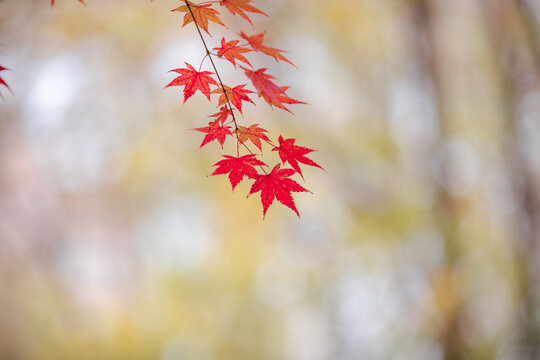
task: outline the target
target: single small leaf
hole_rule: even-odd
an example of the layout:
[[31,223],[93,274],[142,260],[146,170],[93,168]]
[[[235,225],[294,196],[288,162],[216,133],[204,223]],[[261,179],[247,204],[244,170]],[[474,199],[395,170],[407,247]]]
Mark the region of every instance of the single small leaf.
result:
[[238,130],[234,130],[238,135],[238,139],[242,144],[249,140],[262,152],[261,140],[266,141],[270,140],[264,133],[268,131],[264,129],[257,126],[260,124],[253,124],[248,127],[238,126]]
[[235,60],[241,61],[251,66],[252,66],[246,57],[242,55],[242,53],[251,52],[252,50],[246,47],[236,46],[240,41],[236,40],[226,42],[224,37],[221,41],[221,47],[216,47],[212,49],[219,51],[217,53],[218,57],[224,57],[233,64],[236,69],[236,64]]
[[234,16],[236,13],[248,21],[253,28],[253,24],[248,16],[244,11],[261,14],[267,16],[269,16],[257,8],[249,4],[252,0],[221,0],[220,3],[221,6],[225,6]]
[[264,32],[250,36],[241,31],[240,36],[246,40],[254,51],[261,52],[273,58],[277,61],[284,61],[296,67],[291,61],[281,54],[284,50],[277,49],[275,48],[269,47],[263,44],[264,38]]
[[280,165],[278,163],[269,174],[262,175],[258,174],[254,177],[255,181],[251,188],[249,195],[256,193],[261,191],[261,201],[263,208],[263,217],[275,198],[284,205],[291,209],[300,217],[299,213],[295,205],[291,192],[310,192],[289,177],[295,173],[296,171],[292,169],[280,169]]
[[230,114],[232,117],[232,111],[226,106],[222,106],[219,112],[210,116],[212,117],[216,117],[216,121],[218,121],[221,123],[219,124],[224,124]]
[[280,87],[272,81],[276,77],[265,73],[266,68],[258,69],[254,71],[241,67],[245,72],[246,76],[251,80],[253,85],[258,91],[260,96],[262,96],[269,104],[290,112],[292,112],[282,104],[297,104],[303,102],[289,98],[286,94],[287,87]]
[[220,13],[216,10],[210,7],[213,4],[205,4],[197,5],[188,0],[189,6],[183,5],[179,7],[172,10],[171,11],[187,12],[184,16],[184,22],[182,27],[194,21],[194,18],[199,27],[205,31],[211,36],[208,30],[209,21],[219,24],[227,28],[227,26],[223,23],[219,17]]
[[265,74],[266,68],[261,68],[254,71],[241,67],[245,72],[246,76],[251,80],[253,85],[260,93],[264,94],[278,102],[277,94],[284,93],[284,90],[272,81],[275,77],[269,74]]
[[[10,87],[9,86],[1,76],[0,79],[0,85],[4,86],[5,87],[11,92],[13,93]],[[2,71],[9,70],[7,71],[11,70],[2,66],[0,66],[0,72]],[[0,97],[4,98],[3,97],[3,96],[0,91]]]
[[175,72],[181,74],[165,87],[166,88],[172,86],[185,86],[184,91],[184,102],[193,95],[198,88],[210,101],[210,89],[209,84],[218,85],[218,83],[210,76],[213,72],[206,71],[198,72],[193,66],[186,62],[187,68],[181,68],[172,70],[169,72]]
[[[246,94],[253,93],[253,91],[243,88],[247,85],[245,84],[239,85],[231,89],[231,88],[225,85],[224,86],[226,92],[230,102],[234,106],[242,113],[242,101],[254,103]],[[212,91],[212,93],[216,93],[221,94],[219,100],[218,106],[220,106],[227,103],[227,100],[225,96],[221,87],[220,87]]]
[[250,154],[239,157],[235,157],[227,155],[224,155],[225,159],[220,161],[213,165],[219,167],[210,175],[220,175],[229,173],[229,179],[233,189],[244,179],[244,175],[250,178],[256,177],[257,172],[254,166],[265,166],[266,164],[255,158],[255,154]]
[[278,102],[276,102],[271,98],[265,94],[260,94],[263,98],[271,107],[274,106],[281,108],[291,113],[292,113],[289,109],[285,108],[283,104],[309,104],[289,97],[284,93],[288,90],[289,87],[284,86],[286,87],[281,87],[283,91],[282,93],[276,94],[275,94],[278,100]]
[[232,134],[230,130],[230,126],[223,126],[218,119],[213,122],[209,122],[209,126],[200,128],[191,129],[194,130],[199,131],[207,134],[201,143],[200,148],[210,142],[217,139],[223,149],[224,144],[226,136]]
[[315,150],[300,146],[294,145],[295,141],[293,138],[284,140],[280,134],[278,141],[279,141],[279,146],[272,149],[272,151],[279,151],[279,155],[282,162],[284,165],[287,161],[295,171],[296,170],[303,178],[303,176],[298,162],[308,165],[320,168],[324,170],[323,168],[312,160],[303,155],[316,151]]

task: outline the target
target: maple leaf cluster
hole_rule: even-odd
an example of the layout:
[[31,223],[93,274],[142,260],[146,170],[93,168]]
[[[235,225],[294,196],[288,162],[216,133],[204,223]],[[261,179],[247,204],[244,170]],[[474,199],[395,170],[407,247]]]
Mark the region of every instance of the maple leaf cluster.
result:
[[[222,147],[229,137],[236,141],[236,155],[223,155],[223,159],[213,165],[217,167],[211,175],[228,175],[233,191],[240,182],[248,179],[253,181],[248,196],[259,192],[263,209],[263,217],[275,199],[292,210],[300,217],[291,192],[310,192],[290,177],[298,173],[303,178],[300,164],[322,168],[306,155],[315,150],[296,145],[293,138],[285,139],[281,134],[276,144],[271,141],[266,130],[258,124],[240,125],[235,110],[242,114],[242,106],[244,102],[255,103],[249,96],[255,93],[271,106],[290,112],[286,105],[307,103],[291,98],[286,94],[289,87],[276,84],[277,78],[266,72],[267,68],[255,69],[246,56],[252,52],[262,53],[276,60],[296,66],[283,55],[284,51],[267,45],[264,41],[265,32],[249,35],[242,31],[239,39],[228,39],[222,37],[219,45],[210,50],[203,35],[202,30],[211,36],[209,26],[211,22],[228,28],[220,18],[221,14],[216,8],[217,3],[234,15],[239,15],[253,27],[253,23],[247,13],[269,16],[251,4],[253,0],[233,0],[207,1],[196,4],[191,1],[185,0],[182,5],[172,10],[184,14],[182,27],[194,23],[205,49],[205,54],[198,70],[186,62],[184,67],[170,70],[178,74],[166,87],[183,86],[183,99],[184,103],[199,90],[210,102],[212,93],[219,95],[217,102],[218,112],[209,116],[215,118],[208,126],[192,129],[205,134],[200,148],[216,140]],[[241,69],[255,90],[246,89],[247,84],[242,84],[231,87],[223,83],[214,62],[213,58],[222,59]],[[278,152],[280,162],[269,171],[268,165],[258,158],[255,150],[249,146],[253,146],[262,154],[264,145]],[[200,71],[206,58],[209,58],[214,71]],[[241,149],[248,154],[241,155]],[[284,168],[288,163],[291,168]]]
[[[193,129],[205,134],[200,148],[216,140],[222,147],[230,136],[236,140],[237,156],[223,155],[224,159],[214,164],[216,168],[212,175],[228,175],[233,190],[243,180],[250,178],[253,182],[248,196],[260,192],[263,209],[263,218],[275,198],[300,216],[291,193],[296,192],[310,192],[290,177],[298,173],[303,178],[300,164],[322,168],[306,155],[315,150],[296,145],[293,138],[285,139],[280,135],[276,146],[267,135],[267,130],[256,124],[240,125],[234,111],[242,112],[242,106],[244,102],[255,104],[250,95],[255,93],[271,106],[290,112],[286,105],[306,103],[287,96],[288,86],[280,86],[275,83],[276,78],[267,72],[266,68],[255,69],[246,55],[252,52],[261,53],[279,61],[295,66],[290,60],[283,55],[284,51],[267,45],[264,40],[265,32],[249,35],[243,31],[239,32],[240,39],[229,39],[221,38],[220,45],[211,49],[216,52],[211,52],[207,45],[201,30],[211,36],[209,29],[210,21],[228,28],[220,18],[221,14],[215,8],[218,4],[234,15],[238,15],[247,21],[253,29],[253,23],[248,13],[269,16],[252,5],[252,0],[224,0],[206,1],[196,4],[188,0],[184,0],[182,5],[172,10],[184,13],[183,26],[194,23],[206,51],[198,70],[186,62],[184,67],[170,70],[178,75],[165,87],[183,86],[183,99],[184,103],[199,90],[211,102],[211,93],[219,96],[217,102],[218,112],[209,116],[214,118],[207,126]],[[247,84],[242,84],[231,87],[223,83],[214,62],[213,57],[229,61],[237,70],[237,66],[241,69],[256,91],[246,88]],[[270,146],[272,151],[278,151],[280,162],[268,171],[268,165],[259,159],[249,145],[255,146],[261,154],[265,145]],[[214,71],[200,71],[205,59],[209,59]],[[0,85],[11,91],[9,86],[1,76]],[[10,70],[0,65],[0,72]],[[240,155],[240,149],[247,151],[247,155]],[[281,168],[288,163],[291,168]],[[51,6],[55,5],[55,0],[51,0]],[[81,4],[85,4],[84,0],[78,0]]]

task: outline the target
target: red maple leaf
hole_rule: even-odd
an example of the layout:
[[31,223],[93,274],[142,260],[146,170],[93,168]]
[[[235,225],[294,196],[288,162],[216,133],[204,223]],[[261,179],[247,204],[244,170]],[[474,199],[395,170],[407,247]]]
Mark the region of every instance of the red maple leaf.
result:
[[[244,85],[238,85],[231,89],[229,86],[224,85],[225,90],[230,101],[242,114],[242,101],[250,102],[253,103],[253,101],[249,98],[247,94],[254,92],[243,88],[247,85],[243,84]],[[221,93],[218,106],[224,105],[227,101],[225,96],[221,87],[220,87],[212,91],[212,93]]]
[[221,47],[216,47],[212,49],[218,50],[217,54],[219,58],[220,57],[224,56],[227,60],[231,62],[236,69],[236,64],[235,60],[241,61],[251,66],[252,66],[246,57],[242,55],[242,53],[251,52],[252,50],[245,47],[237,46],[239,42],[238,40],[234,40],[226,42],[224,37],[221,41]]
[[275,48],[269,47],[263,44],[264,36],[265,32],[249,36],[241,31],[240,36],[249,42],[249,44],[253,50],[260,52],[272,57],[278,61],[280,60],[285,61],[296,67],[291,61],[281,54],[284,50],[277,49]]
[[316,151],[305,147],[294,145],[295,141],[293,138],[284,140],[280,134],[278,141],[279,141],[279,146],[272,149],[272,151],[279,151],[279,155],[284,165],[287,161],[295,171],[296,170],[303,178],[303,176],[298,162],[323,169],[323,168],[312,160],[303,155]]
[[[1,76],[0,79],[0,85],[4,86],[5,87],[11,92],[13,93],[10,87],[9,86]],[[3,71],[7,70],[11,70],[0,65],[0,72]],[[3,97],[3,96],[0,92],[0,97],[4,98]]]
[[282,104],[295,104],[304,103],[297,100],[289,98],[286,94],[287,87],[280,87],[272,81],[276,77],[265,73],[266,68],[263,68],[253,71],[242,67],[247,77],[251,80],[253,85],[258,91],[260,96],[262,96],[269,104],[290,112],[292,112]]
[[238,135],[238,139],[242,144],[249,140],[262,152],[261,140],[268,141],[268,137],[263,133],[268,131],[264,129],[259,127],[258,128],[258,124],[253,124],[248,127],[240,126],[235,131]]
[[232,135],[230,130],[230,126],[223,126],[218,119],[213,122],[209,122],[209,126],[201,128],[191,129],[198,131],[208,134],[204,138],[200,146],[200,148],[212,141],[217,139],[220,144],[222,148],[225,141],[226,135]]
[[221,125],[222,124],[226,121],[229,115],[232,115],[232,111],[226,106],[222,106],[219,112],[210,116],[212,117],[216,117],[216,121],[219,121]]
[[260,94],[263,98],[271,107],[274,106],[285,110],[291,113],[293,113],[282,104],[309,104],[289,97],[284,93],[288,90],[289,87],[285,86],[280,88],[283,90],[283,93],[275,94],[278,100],[278,102],[276,102],[271,98],[265,94]]
[[186,12],[184,19],[183,27],[188,24],[194,21],[194,18],[199,27],[206,31],[210,35],[208,28],[209,21],[211,21],[221,25],[227,28],[227,26],[223,23],[219,17],[219,12],[216,10],[211,8],[211,4],[205,4],[197,5],[188,0],[189,5],[183,5],[170,11]]
[[236,13],[248,21],[253,28],[253,24],[248,16],[244,11],[255,13],[258,13],[263,15],[268,16],[268,15],[255,7],[249,4],[252,0],[221,0],[220,3],[221,6],[225,6],[234,16]]
[[277,94],[284,93],[284,90],[272,81],[275,77],[269,74],[265,74],[266,68],[261,68],[254,71],[241,67],[245,72],[246,76],[251,80],[253,85],[260,93],[278,101]]
[[225,159],[220,161],[213,165],[219,167],[210,175],[219,175],[229,173],[229,179],[233,190],[244,177],[244,175],[253,178],[258,174],[254,166],[265,166],[266,164],[255,158],[255,154],[250,154],[239,157],[235,157],[227,155],[224,155]]
[[184,102],[195,93],[198,88],[208,99],[210,102],[210,89],[209,84],[218,85],[218,84],[210,75],[214,73],[207,71],[198,72],[193,66],[186,62],[185,64],[189,68],[181,68],[172,70],[168,72],[175,72],[181,74],[165,87],[184,85]]
[[249,195],[256,193],[261,191],[261,202],[263,206],[263,217],[275,198],[284,205],[291,209],[300,217],[299,213],[292,197],[291,192],[310,192],[289,177],[297,172],[292,169],[280,169],[280,165],[278,163],[269,174],[262,175],[258,174],[254,176],[255,181],[251,188]]
[[[54,6],[55,2],[55,0],[51,0],[51,6]],[[83,0],[78,0],[79,2],[85,5],[86,5]]]

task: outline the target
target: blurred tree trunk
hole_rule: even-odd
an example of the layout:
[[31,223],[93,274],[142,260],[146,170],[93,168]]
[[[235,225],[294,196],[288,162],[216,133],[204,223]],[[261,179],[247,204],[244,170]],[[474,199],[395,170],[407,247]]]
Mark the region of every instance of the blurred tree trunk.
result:
[[439,46],[443,46],[438,42],[434,25],[436,18],[433,0],[413,0],[414,26],[416,30],[414,37],[417,53],[417,61],[425,79],[427,89],[433,89],[433,93],[427,93],[425,97],[432,97],[436,107],[439,131],[431,152],[435,156],[432,161],[440,161],[439,168],[442,175],[438,181],[434,181],[436,188],[437,199],[434,209],[434,222],[443,236],[446,253],[446,268],[441,270],[443,279],[433,284],[432,292],[436,298],[441,291],[448,298],[440,300],[439,312],[442,324],[439,334],[439,340],[445,359],[466,359],[464,352],[464,345],[459,334],[459,325],[464,303],[455,271],[455,263],[460,255],[458,202],[440,180],[451,176],[452,167],[450,163],[451,159],[445,155],[444,149],[450,134],[450,119],[445,98]]
[[483,6],[487,31],[494,49],[493,54],[499,58],[493,60],[499,67],[503,91],[502,98],[505,111],[505,124],[507,136],[505,147],[508,175],[512,185],[518,210],[515,218],[516,240],[516,264],[518,279],[518,289],[522,304],[519,315],[519,357],[524,360],[538,359],[540,355],[539,343],[540,339],[540,328],[537,320],[538,288],[537,270],[534,265],[538,263],[538,243],[540,239],[540,201],[535,176],[521,138],[519,128],[519,104],[527,93],[539,90],[540,51],[538,45],[537,31],[534,19],[524,0],[516,1],[493,1]]

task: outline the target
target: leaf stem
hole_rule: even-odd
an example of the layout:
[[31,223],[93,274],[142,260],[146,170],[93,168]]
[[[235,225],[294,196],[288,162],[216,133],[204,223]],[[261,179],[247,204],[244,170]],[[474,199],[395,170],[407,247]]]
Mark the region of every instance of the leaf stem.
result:
[[270,145],[275,148],[277,148],[277,146],[273,144],[270,140],[267,140],[263,138],[259,137],[260,139],[264,141]]
[[206,54],[201,61],[200,64],[198,71],[200,72],[203,64],[204,62],[204,61],[208,55],[209,54]]

